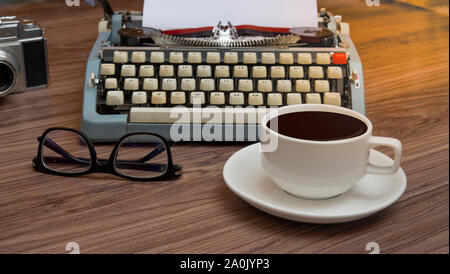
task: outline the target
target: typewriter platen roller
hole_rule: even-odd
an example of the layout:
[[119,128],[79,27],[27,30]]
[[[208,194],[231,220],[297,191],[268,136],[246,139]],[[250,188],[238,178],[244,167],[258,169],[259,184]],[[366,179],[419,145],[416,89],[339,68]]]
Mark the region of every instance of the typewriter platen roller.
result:
[[[234,26],[232,22],[218,23],[211,27],[162,30],[142,27],[142,13],[124,11],[113,13],[111,9],[105,8],[105,18],[99,22],[99,36],[92,50],[87,66],[83,108],[82,130],[94,141],[113,141],[128,132],[155,132],[169,139],[189,141],[211,140],[194,134],[195,129],[212,122],[207,118],[219,112],[224,117],[214,121],[215,125],[221,127],[220,132],[212,141],[258,141],[258,120],[272,107],[297,104],[319,103],[337,105],[353,109],[364,114],[364,89],[361,63],[357,52],[350,38],[348,25],[341,22],[341,18],[323,10],[319,14],[319,25],[314,27],[272,28],[247,25]],[[188,131],[176,138],[170,132],[174,122],[180,123],[181,115],[185,118],[182,122],[183,128]],[[194,112],[199,110],[203,112],[200,119],[195,119]],[[106,1],[101,1],[104,8],[109,6]],[[180,115],[174,115],[179,109]]]

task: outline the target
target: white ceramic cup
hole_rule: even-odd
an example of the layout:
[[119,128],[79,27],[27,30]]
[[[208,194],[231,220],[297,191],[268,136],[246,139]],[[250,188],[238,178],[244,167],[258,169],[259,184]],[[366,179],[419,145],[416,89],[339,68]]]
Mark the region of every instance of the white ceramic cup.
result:
[[[367,174],[393,174],[399,169],[402,151],[402,145],[398,139],[372,136],[372,124],[368,118],[361,114],[347,108],[315,104],[303,104],[283,107],[269,112],[261,121],[261,166],[265,173],[282,189],[295,196],[310,199],[322,199],[334,197],[347,191]],[[354,117],[364,122],[367,126],[367,131],[359,136],[345,139],[329,141],[313,141],[294,138],[282,135],[267,127],[267,122],[273,118],[284,114],[305,111],[314,111],[338,113]],[[369,163],[369,151],[378,146],[385,146],[390,147],[396,152],[392,166],[379,166]],[[275,145],[275,149],[265,151],[264,146]]]

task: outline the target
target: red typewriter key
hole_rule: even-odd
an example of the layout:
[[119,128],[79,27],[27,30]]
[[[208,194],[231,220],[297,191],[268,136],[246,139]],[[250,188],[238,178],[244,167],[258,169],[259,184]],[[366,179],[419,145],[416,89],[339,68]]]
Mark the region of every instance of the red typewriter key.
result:
[[342,65],[347,64],[347,58],[346,53],[334,53],[332,58],[333,64],[338,64]]

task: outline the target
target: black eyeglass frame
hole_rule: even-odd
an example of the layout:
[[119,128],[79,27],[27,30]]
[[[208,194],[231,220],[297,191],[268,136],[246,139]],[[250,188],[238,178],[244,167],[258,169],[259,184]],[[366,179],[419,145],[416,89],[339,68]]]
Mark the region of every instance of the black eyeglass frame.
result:
[[[99,159],[92,141],[81,131],[76,129],[60,127],[52,127],[45,130],[41,136],[37,138],[39,142],[37,156],[33,160],[33,166],[35,170],[50,174],[71,177],[85,175],[93,173],[104,173],[111,174],[131,180],[138,181],[157,181],[168,180],[179,177],[182,173],[182,167],[178,165],[174,165],[170,148],[175,143],[169,142],[163,137],[155,133],[141,132],[130,133],[123,136],[116,142],[112,151],[108,159]],[[129,176],[118,171],[117,172],[115,164],[120,145],[125,139],[135,135],[147,135],[156,137],[162,141],[167,151],[167,167],[161,175],[153,177],[137,177]],[[65,172],[54,170],[46,166],[43,159],[42,150],[44,145],[45,137],[49,132],[57,130],[69,131],[75,133],[82,137],[86,144],[87,144],[90,155],[90,166],[87,170],[79,172]]]

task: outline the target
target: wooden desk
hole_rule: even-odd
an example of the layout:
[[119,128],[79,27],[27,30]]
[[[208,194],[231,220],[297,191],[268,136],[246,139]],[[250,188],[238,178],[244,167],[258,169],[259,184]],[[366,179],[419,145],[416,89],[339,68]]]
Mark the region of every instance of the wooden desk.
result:
[[[222,178],[222,168],[227,158],[246,145],[242,144],[186,144],[176,146],[174,156],[176,161],[184,166],[185,173],[179,180],[168,183],[135,183],[106,175],[92,175],[81,178],[66,178],[33,172],[31,161],[37,150],[36,138],[48,127],[59,126],[79,128],[85,66],[90,49],[97,36],[97,23],[102,15],[101,8],[90,8],[82,0],[80,7],[67,8],[63,1],[5,6],[1,6],[0,15],[15,15],[25,18],[32,18],[47,28],[51,83],[48,88],[31,92],[11,94],[0,101],[0,253],[65,253],[66,243],[74,241],[80,245],[82,253],[222,253],[365,253],[366,243],[374,241],[380,244],[382,253],[449,253],[449,169],[449,91],[448,18],[428,11],[399,4],[382,3],[381,7],[369,7],[359,0],[319,1],[320,5],[342,16],[350,24],[352,37],[361,56],[365,70],[367,114],[374,124],[376,135],[391,136],[400,139],[404,146],[403,168],[408,178],[408,188],[401,200],[389,208],[373,216],[355,222],[332,225],[315,225],[292,222],[269,215],[252,207],[233,194],[226,186]],[[112,0],[114,9],[140,9],[140,5]]]

